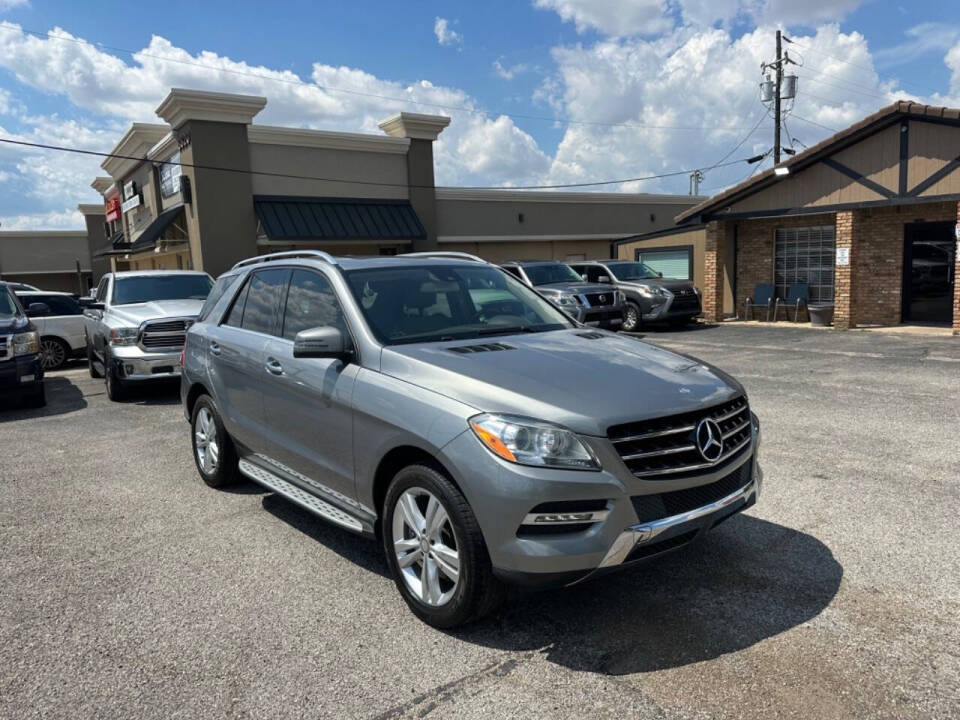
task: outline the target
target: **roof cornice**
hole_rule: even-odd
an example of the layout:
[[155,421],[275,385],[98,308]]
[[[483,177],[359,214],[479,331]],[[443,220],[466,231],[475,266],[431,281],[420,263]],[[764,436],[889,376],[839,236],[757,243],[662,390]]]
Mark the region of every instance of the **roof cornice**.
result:
[[78,211],[85,215],[105,215],[105,210],[104,205],[100,204],[80,204],[76,207]]
[[128,174],[146,159],[146,153],[170,131],[166,125],[142,123],[134,123],[111,151],[111,155],[100,166],[109,173],[113,180],[119,182]]
[[390,136],[434,141],[443,130],[450,124],[451,118],[446,116],[420,114],[414,113],[400,112],[382,121],[378,125],[384,133]]
[[328,149],[404,154],[408,151],[410,139],[397,137],[386,137],[357,133],[351,133],[257,125],[250,125],[247,130],[249,143]]
[[156,114],[169,124],[172,128],[177,129],[189,120],[249,124],[252,120],[268,103],[265,97],[213,92],[178,88],[173,88],[156,110]]
[[114,183],[113,178],[104,176],[97,176],[91,184],[92,188],[102,195],[104,195],[107,191]]
[[510,189],[478,189],[447,187],[437,187],[436,198],[442,200],[490,201],[499,202],[533,202],[562,203],[575,202],[605,204],[677,204],[694,205],[705,200],[705,196],[635,193],[569,192],[553,191],[538,191]]
[[166,134],[161,140],[148,150],[147,154],[147,158],[154,161],[163,161],[169,159],[175,152],[179,148],[176,135],[171,131]]

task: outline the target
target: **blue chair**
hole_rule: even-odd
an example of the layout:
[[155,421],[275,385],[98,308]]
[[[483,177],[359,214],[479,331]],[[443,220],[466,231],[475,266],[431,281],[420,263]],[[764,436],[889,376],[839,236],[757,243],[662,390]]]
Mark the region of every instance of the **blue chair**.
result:
[[753,296],[745,299],[745,320],[753,320],[753,309],[758,308],[766,308],[766,320],[770,321],[771,312],[775,306],[775,289],[773,284],[756,284]]
[[788,286],[787,296],[786,300],[776,299],[774,307],[774,322],[777,319],[779,306],[782,303],[785,308],[788,321],[789,319],[789,310],[792,306],[795,310],[793,322],[798,322],[801,306],[805,309],[807,306],[809,294],[809,287],[807,283],[796,283]]

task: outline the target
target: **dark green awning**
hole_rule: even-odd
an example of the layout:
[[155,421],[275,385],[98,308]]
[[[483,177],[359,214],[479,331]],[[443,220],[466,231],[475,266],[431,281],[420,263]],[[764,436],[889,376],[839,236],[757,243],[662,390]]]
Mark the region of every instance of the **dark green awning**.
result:
[[408,241],[426,238],[426,232],[408,200],[348,198],[320,198],[289,196],[254,196],[255,212],[267,237],[272,241],[335,240],[353,240]]

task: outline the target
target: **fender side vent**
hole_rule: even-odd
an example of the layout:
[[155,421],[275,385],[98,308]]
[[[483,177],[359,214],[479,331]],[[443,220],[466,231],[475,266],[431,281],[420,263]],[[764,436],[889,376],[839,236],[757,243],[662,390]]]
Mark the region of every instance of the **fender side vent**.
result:
[[606,335],[596,332],[584,332],[582,333],[575,333],[580,337],[591,340],[604,339]]
[[474,345],[460,346],[448,348],[451,352],[459,354],[472,354],[486,352],[491,352],[511,350],[516,348],[502,343],[487,343]]

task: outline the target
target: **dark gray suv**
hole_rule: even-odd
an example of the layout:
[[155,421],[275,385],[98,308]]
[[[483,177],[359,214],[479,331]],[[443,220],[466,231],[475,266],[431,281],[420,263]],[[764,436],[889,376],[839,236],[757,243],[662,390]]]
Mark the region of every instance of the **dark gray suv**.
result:
[[763,478],[757,462],[761,431],[741,385],[718,369],[631,338],[580,327],[523,283],[487,263],[436,257],[334,258],[316,251],[273,254],[243,262],[219,278],[187,337],[183,356],[182,398],[198,472],[207,484],[219,488],[245,476],[346,530],[381,539],[396,586],[414,613],[433,626],[452,627],[488,613],[499,601],[504,584],[567,585],[674,550],[706,535],[713,526],[756,502]]
[[686,324],[702,314],[700,290],[689,280],[663,278],[662,274],[641,262],[626,260],[597,260],[571,263],[571,267],[587,282],[597,283],[618,289],[625,295],[624,318],[621,330],[632,333],[640,330],[644,322],[667,322],[674,325]]

